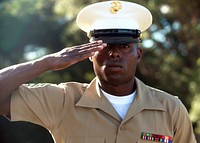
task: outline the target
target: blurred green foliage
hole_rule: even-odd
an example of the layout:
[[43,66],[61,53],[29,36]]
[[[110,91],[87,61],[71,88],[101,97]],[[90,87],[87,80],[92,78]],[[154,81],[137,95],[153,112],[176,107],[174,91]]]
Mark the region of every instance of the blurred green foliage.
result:
[[[147,84],[166,91],[180,98],[190,113],[192,121],[193,121],[196,134],[200,134],[200,48],[200,0],[139,0],[128,0],[130,1],[142,4],[151,10],[154,20],[152,25],[149,30],[143,33],[143,43],[144,51],[143,60],[139,66],[137,72],[137,76]],[[81,1],[77,0],[0,0],[0,68],[8,66],[12,64],[23,62],[37,58],[46,54],[58,51],[65,47],[89,42],[86,34],[79,29],[78,28],[75,22],[76,16],[80,9],[87,5],[99,0],[85,0]],[[68,81],[72,81],[88,82],[95,76],[92,69],[92,65],[89,60],[85,60],[65,70],[55,72],[51,71],[42,75],[30,82],[52,82],[56,83]]]

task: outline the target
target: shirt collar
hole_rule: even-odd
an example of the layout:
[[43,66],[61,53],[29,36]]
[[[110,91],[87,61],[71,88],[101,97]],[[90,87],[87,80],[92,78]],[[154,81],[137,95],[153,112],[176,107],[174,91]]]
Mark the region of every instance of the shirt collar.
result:
[[[147,86],[142,82],[139,79],[135,78],[135,82],[137,87],[136,91],[137,95],[136,95],[134,100],[130,107],[131,109],[132,107],[131,112],[127,112],[128,115],[126,116],[133,116],[139,112],[145,109],[150,110],[157,110],[166,111],[165,107],[164,106],[159,99],[157,99],[151,88]],[[98,108],[110,113],[115,111],[114,109],[107,99],[103,95],[98,85],[98,81],[96,77],[88,86],[83,94],[83,95],[77,103],[76,106],[91,108]],[[116,113],[112,116],[116,116],[117,113]]]

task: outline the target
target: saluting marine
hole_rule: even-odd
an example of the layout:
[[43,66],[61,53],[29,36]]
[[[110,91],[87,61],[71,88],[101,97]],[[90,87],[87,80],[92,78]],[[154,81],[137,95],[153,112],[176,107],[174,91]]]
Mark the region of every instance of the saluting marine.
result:
[[[135,76],[137,66],[140,62],[142,55],[142,48],[137,44],[141,42],[141,33],[150,27],[152,23],[152,16],[150,11],[143,6],[135,3],[123,1],[105,1],[92,4],[87,6],[80,11],[77,17],[77,24],[89,37],[90,43],[66,48],[56,53],[50,54],[31,62],[16,65],[5,68],[0,71],[0,113],[4,115],[10,116],[12,121],[18,121],[20,120],[32,122],[43,126],[50,130],[57,143],[157,143],[161,142],[166,143],[196,143],[191,123],[186,109],[179,99],[167,93],[146,85]],[[49,70],[59,70],[64,69],[78,62],[87,58],[91,59],[96,77],[88,84],[73,82],[65,82],[58,84],[38,84],[31,86],[24,84],[32,79]]]

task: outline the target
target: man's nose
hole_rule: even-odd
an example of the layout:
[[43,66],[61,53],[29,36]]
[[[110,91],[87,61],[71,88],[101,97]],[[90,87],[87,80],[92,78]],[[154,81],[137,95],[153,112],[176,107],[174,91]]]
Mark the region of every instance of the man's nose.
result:
[[115,58],[121,58],[121,53],[119,47],[115,46],[112,46],[110,47],[108,52],[110,57]]

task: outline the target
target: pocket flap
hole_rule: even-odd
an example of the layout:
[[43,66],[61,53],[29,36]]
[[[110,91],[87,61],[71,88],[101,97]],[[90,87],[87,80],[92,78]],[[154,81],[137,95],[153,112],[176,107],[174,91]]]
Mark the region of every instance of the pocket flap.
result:
[[138,142],[136,143],[160,143],[155,141],[142,140],[138,140]]
[[67,143],[104,143],[105,141],[105,139],[104,138],[94,137],[76,137],[72,136],[74,137],[67,137],[66,142]]

